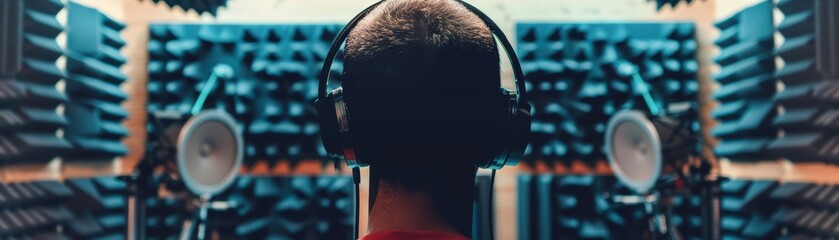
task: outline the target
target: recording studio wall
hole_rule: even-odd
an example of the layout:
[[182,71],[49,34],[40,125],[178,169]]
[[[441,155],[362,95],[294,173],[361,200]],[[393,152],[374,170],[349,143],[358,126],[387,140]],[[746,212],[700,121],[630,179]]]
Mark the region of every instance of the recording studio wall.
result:
[[690,4],[695,1],[700,1],[698,0],[646,0],[650,2],[655,1],[656,5],[656,10],[660,10],[666,6],[670,5],[670,8],[677,8],[675,7],[683,2],[686,5]]
[[73,215],[68,207],[61,203],[73,196],[73,191],[58,182],[50,181],[22,183],[0,183],[0,238],[5,239],[15,238],[24,239],[62,239],[62,235],[57,231],[56,227],[73,219]]
[[829,239],[839,237],[839,232],[836,228],[839,218],[839,212],[836,207],[839,200],[839,185],[827,185],[812,183],[802,183],[794,182],[780,183],[773,181],[731,180],[722,184],[723,196],[722,201],[722,229],[724,238],[737,239]]
[[0,165],[11,163],[44,163],[72,148],[69,142],[58,137],[57,131],[67,125],[67,119],[58,113],[57,107],[67,100],[67,96],[56,89],[56,83],[64,77],[64,73],[57,67],[56,60],[64,54],[55,39],[63,30],[55,15],[65,7],[60,0],[5,0],[0,3],[0,13],[7,21],[0,25]]
[[[600,193],[607,191],[614,182],[606,177],[598,177],[591,175],[541,175],[519,174],[518,179],[518,211],[518,239],[524,240],[535,239],[608,239],[617,236],[639,239],[640,235],[633,235],[619,232],[611,233],[610,227],[633,229],[623,225],[637,223],[637,219],[626,219],[618,214],[611,218],[605,217],[616,212],[608,213],[609,205],[604,198],[600,197]],[[630,213],[629,217],[635,215]]]
[[120,70],[120,66],[127,62],[120,50],[126,43],[119,35],[125,25],[105,15],[97,10],[71,1],[68,6],[67,21],[67,51],[66,66],[67,74],[65,90],[71,100],[65,104],[65,114],[68,119],[69,125],[65,130],[64,138],[73,144],[73,151],[64,156],[64,160],[70,161],[79,159],[88,161],[100,159],[107,160],[127,154],[127,148],[120,140],[128,135],[128,131],[121,123],[127,116],[126,110],[119,105],[128,97],[120,88],[120,84],[126,81],[127,77]]
[[[229,190],[214,199],[226,201],[235,208],[222,211],[211,210],[208,225],[212,232],[223,239],[346,239],[352,235],[353,215],[352,180],[350,176],[295,176],[277,177],[241,176]],[[50,181],[0,184],[0,239],[124,239],[126,228],[125,210],[128,205],[125,198],[126,184],[118,177],[105,177],[70,179],[63,182]],[[152,239],[175,239],[179,236],[183,222],[191,217],[185,201],[170,197],[159,197],[155,195],[147,198],[147,238]]]
[[[216,15],[219,8],[227,5],[227,0],[149,0],[156,3],[164,2],[168,6],[172,8],[179,7],[185,11],[192,10],[199,14],[208,13],[214,16]],[[148,0],[138,0],[141,1],[150,1]]]
[[[269,237],[285,237],[295,239],[336,239],[351,234],[352,218],[351,178],[347,176],[319,176],[263,177],[245,176],[237,180],[233,187],[217,198],[236,205],[235,209],[210,213],[210,227],[225,239],[259,239]],[[98,177],[94,178],[70,179],[64,182],[48,181],[0,184],[0,238],[69,239],[120,239],[125,229],[124,209],[127,205],[124,198],[125,184],[116,177]],[[613,177],[588,175],[525,175],[518,178],[518,239],[606,239],[610,238],[633,239],[645,227],[640,208],[618,207],[603,200],[603,191],[621,192]],[[839,232],[834,228],[839,218],[839,186],[807,183],[743,180],[730,180],[722,183],[721,218],[722,235],[724,239],[806,239],[839,237]],[[149,236],[153,239],[170,239],[178,235],[181,223],[189,216],[184,210],[184,202],[168,198],[149,198],[147,202],[149,209]],[[699,238],[695,201],[683,197],[675,200],[674,222],[687,239]]]
[[[149,98],[148,111],[172,111],[186,114],[194,103],[203,84],[216,64],[225,64],[233,68],[234,76],[231,80],[223,81],[207,101],[205,108],[218,108],[226,111],[236,118],[243,130],[246,147],[245,152],[245,165],[251,165],[260,160],[267,160],[272,164],[280,160],[290,160],[294,163],[302,159],[318,159],[326,155],[320,143],[316,113],[311,103],[317,94],[317,77],[323,60],[335,35],[340,29],[341,25],[275,25],[153,24],[150,28],[148,75],[148,90]],[[340,58],[333,70],[335,76],[341,75]]]
[[[608,198],[617,194],[630,194],[629,190],[619,184],[613,176],[589,175],[519,174],[517,182],[517,203],[518,207],[517,226],[518,232],[517,239],[527,240],[532,239],[645,239],[644,232],[648,227],[642,205],[622,205],[612,202]],[[686,239],[698,239],[702,238],[700,199],[694,195],[679,195],[674,198],[672,222]]]
[[[127,203],[125,197],[125,183],[116,177],[97,177],[95,178],[69,179],[64,182],[46,181],[15,183],[5,183],[0,186],[0,208],[3,213],[0,217],[0,238],[5,239],[124,239],[126,227],[125,210]],[[179,227],[184,218],[182,214],[183,202],[165,201],[151,198],[146,202],[150,208],[148,221],[151,231],[148,235],[151,239],[171,239],[177,236]]]
[[839,204],[839,185],[827,185],[808,183],[785,183],[773,191],[771,197],[773,201],[779,201],[782,207],[776,211],[772,217],[772,221],[786,229],[786,235],[791,239],[829,239],[839,237],[839,231],[836,227],[839,222],[839,211],[837,211],[837,204]]
[[711,114],[720,123],[712,129],[712,134],[720,140],[715,149],[715,154],[736,161],[761,160],[775,159],[767,150],[768,146],[778,135],[778,130],[771,122],[779,113],[772,99],[775,93],[777,80],[775,76],[776,61],[773,19],[773,1],[765,0],[758,4],[752,6],[716,23],[716,27],[720,29],[720,36],[715,42],[721,49],[720,54],[714,59],[721,68],[714,78],[721,86],[712,96],[721,103]]
[[125,210],[128,205],[125,196],[125,191],[126,183],[116,177],[97,177],[95,178],[71,179],[64,182],[65,187],[69,188],[74,193],[72,197],[65,201],[68,207],[72,210],[73,216],[73,220],[62,225],[62,231],[69,237],[73,239],[119,239],[124,238],[127,224],[125,214]]
[[783,136],[769,145],[770,152],[794,162],[825,162],[834,164],[839,163],[839,16],[839,2],[828,0],[785,0],[779,2],[777,7],[784,15],[784,20],[778,25],[778,30],[786,39],[777,52],[785,64],[777,73],[777,77],[784,85],[785,89],[774,96],[775,103],[782,107],[783,113],[774,118],[772,123],[784,132]]
[[721,183],[720,222],[720,226],[721,236],[725,239],[779,239],[781,232],[781,226],[772,220],[773,216],[780,206],[778,202],[771,199],[772,192],[780,185],[774,181],[729,180]]
[[[579,175],[524,174],[518,176],[517,239],[640,239],[647,226],[641,208],[621,206],[606,201],[604,193],[615,194],[625,190],[611,176]],[[839,231],[836,227],[839,221],[839,185],[793,182],[780,183],[772,180],[726,180],[721,184],[720,216],[721,239],[829,239],[839,237]],[[672,222],[685,239],[701,239],[702,235],[699,199],[694,195],[683,195],[674,198]]]
[[[696,53],[697,49],[693,24],[689,23],[518,23],[516,27],[518,51],[533,106],[532,135],[527,160],[569,164],[574,160],[580,160],[592,166],[599,160],[605,159],[603,148],[604,131],[609,118],[620,109],[633,109],[650,110],[640,90],[642,85],[633,83],[633,71],[637,69],[655,103],[653,108],[666,109],[672,103],[696,103],[698,90]],[[699,125],[694,119],[691,128],[698,131]]]
[[317,177],[297,176],[276,178],[262,177],[240,177],[231,189],[220,195],[217,199],[229,201],[240,207],[227,211],[211,213],[209,219],[218,219],[210,227],[218,230],[222,239],[344,239],[351,238],[353,223],[353,186],[351,176],[323,176]]

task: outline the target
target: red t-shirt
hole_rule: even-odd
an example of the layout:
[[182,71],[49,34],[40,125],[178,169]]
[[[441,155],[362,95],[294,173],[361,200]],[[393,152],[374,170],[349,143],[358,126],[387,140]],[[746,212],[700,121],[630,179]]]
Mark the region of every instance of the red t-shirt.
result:
[[441,232],[425,231],[380,231],[378,232],[371,233],[360,239],[363,240],[430,240],[468,240],[470,239],[463,236],[450,233]]

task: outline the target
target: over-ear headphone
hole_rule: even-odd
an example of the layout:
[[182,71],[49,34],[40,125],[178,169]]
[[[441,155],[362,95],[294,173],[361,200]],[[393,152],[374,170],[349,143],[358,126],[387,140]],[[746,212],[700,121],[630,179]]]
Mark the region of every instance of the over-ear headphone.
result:
[[[319,114],[320,130],[324,147],[330,156],[345,161],[350,168],[365,167],[369,165],[368,161],[357,157],[351,133],[352,121],[350,111],[342,87],[327,91],[328,82],[332,64],[340,48],[358,22],[376,7],[386,0],[382,0],[368,7],[356,16],[339,32],[325,58],[319,80],[318,97],[315,101],[315,106]],[[499,147],[494,149],[492,158],[478,163],[479,167],[487,169],[499,169],[506,165],[516,165],[522,158],[530,136],[531,115],[521,66],[512,46],[498,26],[485,14],[473,6],[460,0],[455,0],[479,17],[501,43],[513,68],[516,82],[516,91],[510,91],[502,88],[499,96],[502,100],[504,109],[507,113],[506,119],[502,119],[504,129],[486,129],[486,131],[498,131],[500,142],[494,145]]]

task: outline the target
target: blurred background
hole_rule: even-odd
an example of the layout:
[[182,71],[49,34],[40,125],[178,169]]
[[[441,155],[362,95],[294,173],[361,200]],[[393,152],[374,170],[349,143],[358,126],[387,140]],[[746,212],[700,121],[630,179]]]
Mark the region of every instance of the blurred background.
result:
[[[344,23],[375,1],[303,0],[3,0],[0,9],[0,71],[0,239],[123,239],[131,223],[127,210],[140,202],[146,203],[147,238],[175,239],[195,212],[193,188],[185,186],[172,156],[163,156],[139,182],[130,178],[151,155],[171,150],[161,146],[161,137],[171,133],[169,125],[181,127],[184,117],[175,118],[178,124],[153,124],[159,112],[188,114],[211,78],[220,80],[206,98],[203,108],[225,110],[242,130],[243,156],[238,176],[211,199],[227,206],[210,210],[207,222],[213,239],[338,239],[351,237],[353,197],[352,181],[346,169],[337,169],[320,145],[316,115],[310,103],[317,93],[317,74],[331,42]],[[668,221],[685,239],[709,239],[710,234],[722,239],[839,238],[839,134],[839,83],[839,50],[835,14],[839,5],[829,0],[519,0],[469,0],[502,27],[517,50],[534,107],[531,143],[523,163],[499,171],[494,187],[495,236],[500,239],[644,239],[649,215],[641,205],[615,203],[610,196],[635,194],[612,173],[604,141],[609,119],[623,108],[649,112],[685,104],[692,107],[683,122],[696,142],[692,158],[709,166],[695,182],[698,189],[708,186],[709,196],[689,186],[667,196]],[[481,171],[476,179],[476,210],[487,207],[488,172]],[[485,239],[489,224],[483,211],[476,211],[474,239]],[[665,157],[662,177],[692,167]],[[512,86],[513,78],[509,62],[503,60],[502,75],[506,86]],[[223,78],[215,67],[229,66],[235,74]],[[361,209],[366,209],[367,183],[362,181]],[[128,201],[143,186],[149,189],[137,200]],[[340,55],[332,71],[340,81]],[[366,229],[366,211],[361,211],[361,229]],[[648,96],[634,88],[641,80]],[[669,193],[673,184],[656,186]]]

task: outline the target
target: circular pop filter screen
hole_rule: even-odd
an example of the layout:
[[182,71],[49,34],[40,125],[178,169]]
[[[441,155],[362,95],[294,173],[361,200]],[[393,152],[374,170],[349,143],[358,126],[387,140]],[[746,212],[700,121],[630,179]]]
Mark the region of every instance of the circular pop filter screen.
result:
[[631,110],[625,110],[619,112],[610,119],[606,134],[606,147],[608,160],[613,172],[622,183],[637,193],[647,193],[654,186],[662,171],[661,147],[658,134],[654,126],[642,112]]
[[202,112],[191,118],[184,126],[180,132],[178,139],[177,165],[180,176],[189,190],[198,195],[214,195],[224,190],[231,184],[238,174],[243,157],[243,141],[240,131],[231,116],[221,111],[210,110]]

